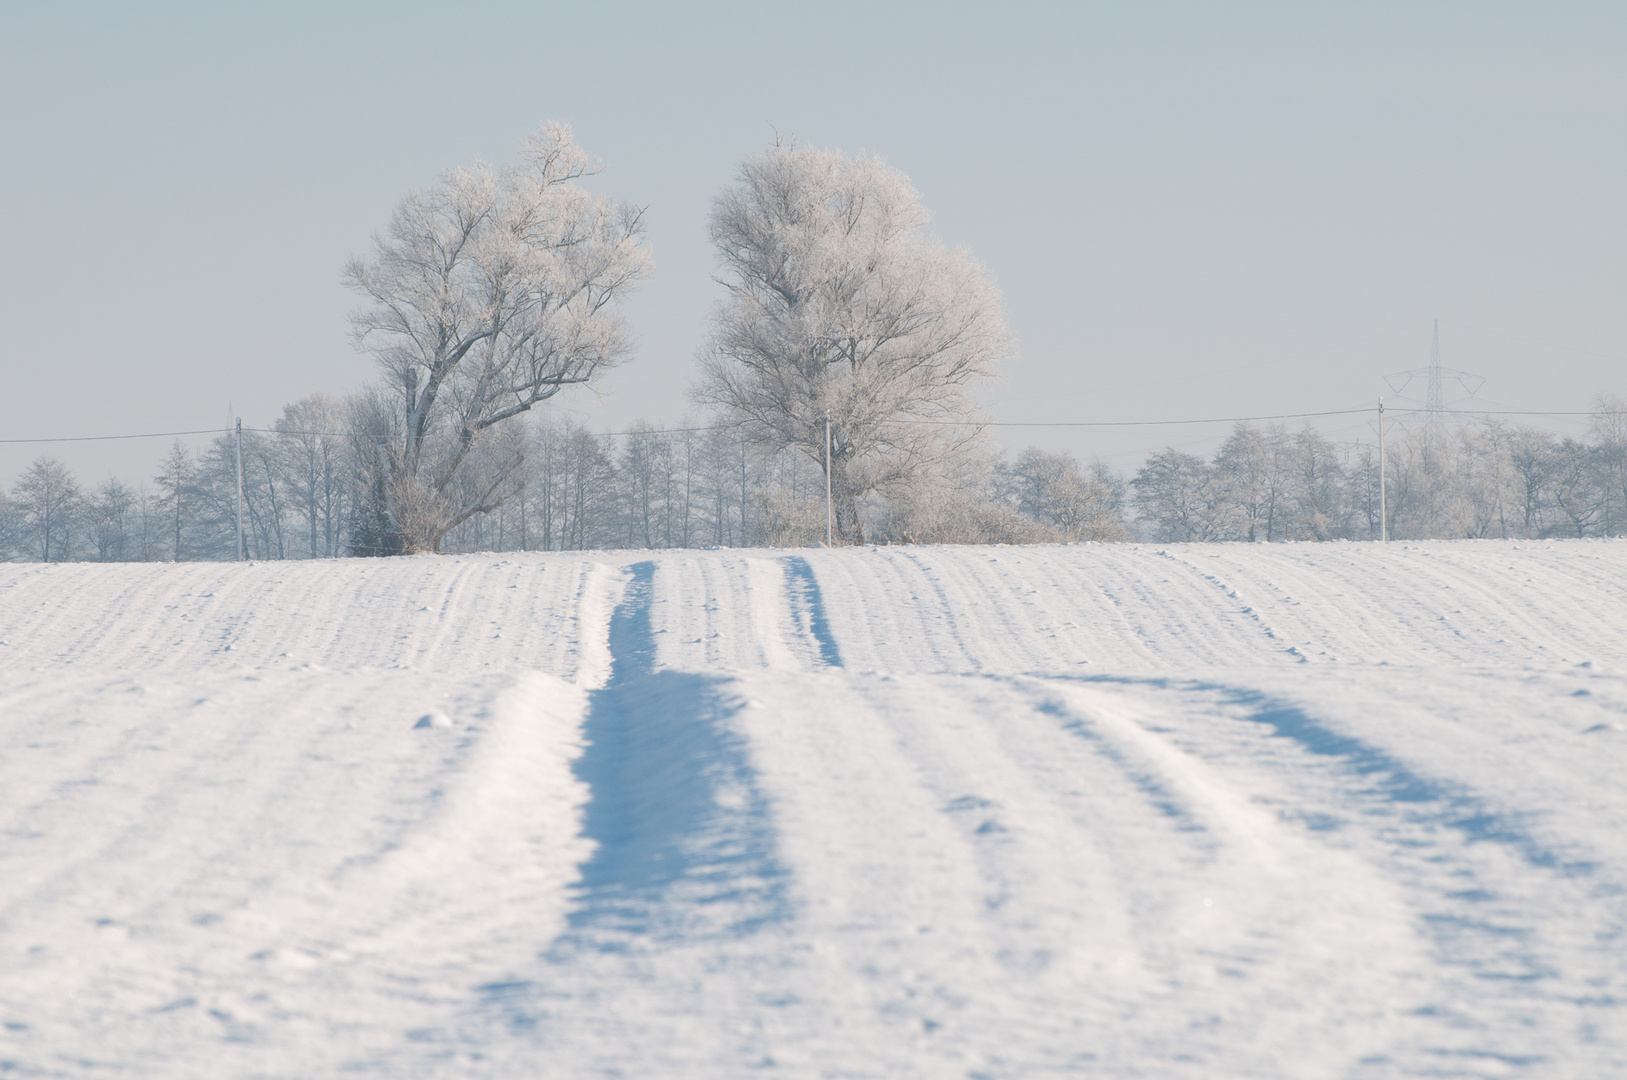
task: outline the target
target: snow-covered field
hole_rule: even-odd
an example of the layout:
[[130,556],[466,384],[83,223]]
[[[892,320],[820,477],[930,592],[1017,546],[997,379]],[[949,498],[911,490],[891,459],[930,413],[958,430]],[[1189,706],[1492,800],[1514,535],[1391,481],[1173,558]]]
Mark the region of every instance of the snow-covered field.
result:
[[1627,1076],[1627,542],[1005,547],[472,556],[316,563],[0,566],[0,1076],[730,1077],[1310,1077]]

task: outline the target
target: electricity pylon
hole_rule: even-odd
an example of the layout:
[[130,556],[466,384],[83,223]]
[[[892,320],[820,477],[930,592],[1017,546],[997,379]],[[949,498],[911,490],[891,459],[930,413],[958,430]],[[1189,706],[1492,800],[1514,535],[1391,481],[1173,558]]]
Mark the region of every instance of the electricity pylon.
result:
[[1469,397],[1473,397],[1487,380],[1483,376],[1442,366],[1440,360],[1439,319],[1434,321],[1430,361],[1428,368],[1413,369],[1387,375],[1383,378],[1395,394],[1403,396],[1405,388],[1418,378],[1426,381],[1425,411],[1427,422],[1432,426],[1439,425],[1446,411],[1443,398],[1443,381],[1448,378],[1456,381]]

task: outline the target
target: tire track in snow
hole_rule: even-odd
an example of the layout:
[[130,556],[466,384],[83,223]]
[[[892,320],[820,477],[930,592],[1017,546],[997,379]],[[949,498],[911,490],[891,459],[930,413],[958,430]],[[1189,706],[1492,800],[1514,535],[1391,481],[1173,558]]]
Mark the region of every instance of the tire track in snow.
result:
[[706,553],[682,552],[661,559],[661,587],[653,598],[652,629],[657,644],[657,666],[679,670],[749,670],[761,667],[794,668],[801,662],[789,651],[795,643],[782,608],[779,566],[767,560],[728,552]]
[[[1246,624],[1233,605],[1218,601],[1211,584],[1176,571],[1162,553],[1163,549],[1134,546],[1128,550],[1105,552],[1095,557],[1124,565],[1125,607],[1138,613],[1137,635],[1156,655],[1160,668],[1177,658],[1186,663],[1225,664],[1280,660],[1275,650],[1261,649],[1262,642],[1251,635],[1238,635],[1239,625]],[[1107,657],[1102,664],[1122,669],[1123,661],[1111,654],[1121,649],[1109,634],[1097,634],[1096,641]]]
[[[1295,665],[1239,617],[1223,592],[1140,548],[937,549],[918,553],[944,571],[937,598],[896,550],[810,552],[826,623],[849,670],[828,670],[810,628],[795,632],[785,564],[726,552],[651,556],[648,626],[630,594],[611,642],[619,583],[611,555],[556,562],[528,595],[484,556],[440,648],[415,654],[432,622],[397,638],[409,598],[447,587],[456,559],[270,567],[45,568],[0,618],[44,633],[8,660],[55,670],[8,675],[5,703],[71,753],[84,788],[20,784],[11,792],[22,869],[53,874],[52,844],[84,853],[28,916],[75,921],[56,941],[66,964],[125,957],[95,992],[170,1010],[107,1025],[88,996],[35,1044],[119,1058],[125,1026],[170,1034],[123,1058],[126,1075],[322,1074],[331,1068],[281,1068],[288,1046],[335,1046],[369,986],[403,1007],[378,1014],[401,1058],[347,1062],[382,1075],[742,1075],[771,1066],[800,1075],[1431,1076],[1627,1075],[1619,786],[1619,683],[1598,672],[1508,671],[1494,634],[1459,636],[1436,617],[1462,604],[1465,627],[1523,619],[1492,584],[1543,613],[1521,642],[1596,642],[1600,658],[1621,656],[1620,576],[1627,544],[1565,545],[1533,552],[1534,586],[1496,542],[1399,551],[1367,546],[1177,548],[1268,609],[1276,630],[1378,659],[1423,658],[1435,667]],[[487,664],[554,664],[488,632],[526,607],[600,660],[619,696],[603,698],[605,796],[643,785],[650,796],[594,823],[605,859],[574,896],[580,920],[532,962],[564,908],[490,888],[507,921],[497,962],[318,968],[296,976],[293,963],[337,960],[325,927],[456,960],[489,918],[474,907],[415,912],[416,889],[482,892],[465,868],[522,836],[508,811],[439,817],[442,735],[407,729],[419,699]],[[439,672],[281,673],[311,680],[302,699],[279,680],[201,705],[121,707],[152,731],[61,729],[78,689],[44,703],[29,687],[84,684],[86,669],[115,659],[162,671],[176,690],[224,686],[227,670],[276,652],[279,634],[345,668],[431,657]],[[348,876],[340,920],[318,894],[301,933],[250,964],[197,941],[262,939],[267,870],[356,849],[384,866],[388,904]],[[1061,618],[1078,622],[1077,644],[1126,676],[1159,665],[1205,683],[855,674],[853,666],[962,670],[956,648],[985,664],[1054,672],[1075,646],[1040,638]],[[1360,935],[1393,923],[1366,908],[1404,896],[1404,945],[1425,954],[1400,983],[1369,982],[1355,966],[1400,956]],[[336,693],[359,716],[378,716],[377,748],[403,747],[400,775],[363,756],[348,780],[323,761],[362,737],[335,715]],[[655,634],[685,606],[725,643],[680,654]],[[425,1013],[507,1026],[503,1037],[457,1047],[444,1029],[405,1029]],[[43,981],[0,963],[5,998],[28,1010]],[[186,713],[219,729],[165,745],[156,729]],[[274,624],[222,614],[228,579]],[[781,877],[767,883],[750,860],[751,835],[768,837]],[[771,631],[787,649],[761,678],[747,671]],[[1091,582],[1108,581],[1133,616],[1110,620]],[[1384,1036],[1368,1060],[1346,1053],[1364,1023]],[[1449,662],[1504,667],[1495,687]],[[246,716],[269,725],[262,740],[228,725]],[[761,919],[776,883],[789,916]],[[1468,704],[1430,728],[1440,705],[1456,693]],[[1486,592],[1438,588],[1484,572]],[[962,617],[958,642],[937,616],[946,604]],[[123,611],[105,610],[96,590],[129,594]],[[1208,874],[1234,886],[1203,907]],[[12,769],[53,752],[22,745]],[[58,812],[78,808],[91,844]],[[244,648],[213,655],[228,628]],[[201,976],[218,998],[182,987]],[[1333,915],[1361,913],[1353,935]],[[94,894],[99,911],[67,907]]]
[[[897,644],[906,634],[905,617],[909,607],[894,602],[890,582],[877,573],[878,567],[892,568],[878,558],[843,558],[828,550],[803,555],[821,583],[821,601],[834,639],[840,642],[843,660],[847,670],[873,670],[883,665],[885,655],[897,649]],[[881,602],[860,607],[857,599],[862,596],[872,597]],[[783,610],[789,610],[782,595],[778,600]],[[809,640],[798,632],[797,637],[805,644]]]
[[[631,566],[626,591],[610,622],[611,678],[592,698],[585,726],[589,747],[578,763],[578,774],[592,789],[583,831],[598,847],[585,867],[570,939],[555,949],[588,946],[617,951],[629,944],[625,939],[679,929],[686,935],[729,932],[784,916],[783,869],[775,862],[773,834],[740,739],[726,724],[739,703],[723,697],[720,678],[657,669],[657,648],[651,624],[656,563],[644,562]],[[716,912],[701,911],[722,900]]]
[[[1266,618],[1262,608],[1269,605],[1273,642],[1288,643],[1298,651],[1289,655],[1315,661],[1416,660],[1416,650],[1397,641],[1394,622],[1384,623],[1375,615],[1391,610],[1391,605],[1373,600],[1401,593],[1390,563],[1365,559],[1341,547],[1291,544],[1217,548],[1207,553],[1217,582],[1223,574],[1228,592],[1237,592],[1263,626]],[[1338,565],[1341,572],[1331,576],[1317,564]],[[1434,637],[1416,644],[1430,648],[1439,643]],[[1253,566],[1250,556],[1264,565]],[[1190,558],[1196,553],[1183,550]]]
[[842,642],[842,656],[848,668],[963,671],[971,659],[952,633],[945,635],[945,615],[939,593],[925,577],[916,561],[901,548],[823,551],[806,560],[830,588],[821,590],[821,600],[833,638]]
[[[798,965],[797,1009],[758,1010],[754,1022],[788,1031],[825,1076],[970,1076],[1083,1075],[1173,1077],[1284,1075],[1273,1065],[1286,1057],[1302,1063],[1295,1076],[1339,1076],[1383,1020],[1391,983],[1361,981],[1367,969],[1387,971],[1408,935],[1402,918],[1389,918],[1351,939],[1383,886],[1341,852],[1327,852],[1297,823],[1279,823],[1200,764],[1188,766],[1127,720],[1056,708],[1057,694],[1044,680],[937,674],[890,676],[825,672],[742,682],[763,704],[744,713],[776,812],[799,911],[789,947],[768,938]],[[704,1075],[742,1075],[749,1061],[739,1058],[701,1068]],[[712,992],[727,993],[737,961],[707,981]],[[1086,722],[1098,737],[1083,740],[1067,728]]]
[[[1298,1076],[1343,1075],[1347,1064],[1381,1041],[1385,1016],[1404,994],[1409,943],[1397,887],[1347,852],[1328,848],[1298,821],[1282,821],[1256,803],[1257,791],[1171,744],[1160,728],[1161,704],[1071,693],[1072,680],[1017,678],[1008,682],[1047,723],[1004,723],[994,726],[998,745],[1033,778],[1033,787],[1077,815],[1074,827],[1095,835],[1107,875],[1116,882],[1142,978],[1124,989],[1165,1015],[1126,1009],[1121,1056],[1150,1066],[1148,1075],[1275,1075],[1274,1061],[1294,1060]],[[1183,1032],[1172,1017],[1191,1018]]]
[[[1014,600],[1024,611],[1026,628],[1029,632],[1027,656],[1014,649],[1015,635],[1005,632],[1008,627],[997,621],[992,629],[999,629],[1008,642],[1007,649],[1021,670],[1068,668],[1101,660],[1088,656],[1086,627],[1099,620],[1121,621],[1092,582],[1081,582],[1069,560],[1052,560],[1048,574],[1030,575],[1022,572],[1031,564],[1025,552],[1001,552],[963,559],[969,574],[973,576],[998,613]],[[1020,583],[1027,581],[1026,593]]]
[[590,789],[582,832],[595,851],[582,867],[567,930],[541,954],[542,967],[481,987],[483,1017],[499,1020],[512,1033],[531,1033],[566,1060],[597,1061],[635,1050],[647,1057],[651,1047],[626,1047],[628,1018],[605,1008],[606,999],[656,997],[669,1008],[684,1001],[694,959],[666,963],[671,955],[740,942],[789,920],[792,910],[768,805],[731,718],[744,703],[728,694],[726,678],[661,668],[651,616],[656,597],[656,562],[646,561],[628,567],[625,592],[609,623],[611,671],[607,684],[592,693],[584,729],[587,745],[575,773]]
[[826,667],[843,668],[842,656],[830,626],[817,576],[806,558],[799,556],[789,556],[780,560],[784,572],[786,597],[788,601],[792,624],[802,635],[816,644],[818,660]]
[[[1255,803],[1358,856],[1404,894],[1415,939],[1426,947],[1429,959],[1409,976],[1408,1003],[1385,1028],[1386,1044],[1365,1058],[1353,1075],[1412,1076],[1604,1075],[1627,1064],[1622,1014],[1627,992],[1620,941],[1627,930],[1627,883],[1588,852],[1547,840],[1532,829],[1531,815],[1459,780],[1432,775],[1382,747],[1343,730],[1290,701],[1244,686],[1205,681],[1086,676],[1075,685],[1119,688],[1156,709],[1157,720],[1139,720],[1147,732],[1252,796]],[[1576,1043],[1556,1043],[1552,1033],[1570,1028],[1583,1034]]]
[[[931,623],[942,625],[954,650],[960,657],[960,663],[949,667],[950,671],[980,671],[985,665],[968,647],[960,623],[940,575],[933,567],[924,562],[921,553],[905,549],[904,557],[915,573],[929,588],[937,601],[937,611],[931,613]],[[943,548],[929,549],[935,561],[941,558],[953,559],[955,554]]]

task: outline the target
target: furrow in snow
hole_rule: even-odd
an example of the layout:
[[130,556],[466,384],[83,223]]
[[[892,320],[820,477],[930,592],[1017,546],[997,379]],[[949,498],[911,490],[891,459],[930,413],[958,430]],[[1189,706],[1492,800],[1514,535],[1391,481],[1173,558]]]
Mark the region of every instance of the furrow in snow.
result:
[[1627,1069],[1626,909],[1627,543],[1138,546],[493,555],[252,565],[0,567],[0,1066],[28,1075],[587,1075],[1092,1075],[1129,1077],[1614,1075]]

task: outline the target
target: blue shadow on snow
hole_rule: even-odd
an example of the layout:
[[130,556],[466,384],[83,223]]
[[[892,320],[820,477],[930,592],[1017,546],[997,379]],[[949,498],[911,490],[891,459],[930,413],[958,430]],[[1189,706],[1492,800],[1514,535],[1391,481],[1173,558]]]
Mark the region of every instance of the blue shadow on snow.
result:
[[821,661],[828,667],[843,667],[841,654],[829,625],[817,577],[808,561],[800,556],[788,556],[781,560],[784,567],[787,593],[794,618],[814,639],[818,645]]
[[584,832],[598,846],[583,870],[569,929],[550,952],[585,948],[619,952],[636,944],[742,934],[790,916],[786,872],[778,860],[770,808],[757,785],[743,739],[729,723],[742,704],[723,692],[724,679],[692,673],[657,670],[650,611],[655,564],[646,561],[631,567],[632,579],[611,621],[612,676],[607,686],[592,695],[584,732],[589,744],[574,770],[593,792],[585,812]]
[[1216,693],[1247,710],[1246,720],[1269,727],[1274,735],[1292,740],[1310,754],[1337,759],[1349,772],[1368,781],[1374,794],[1390,802],[1404,805],[1417,818],[1455,831],[1471,842],[1489,842],[1509,846],[1533,867],[1554,871],[1568,877],[1592,875],[1598,868],[1594,862],[1566,859],[1543,844],[1518,822],[1518,815],[1499,811],[1461,785],[1420,775],[1396,757],[1361,739],[1335,731],[1297,707],[1272,698],[1263,693],[1220,684],[1153,678],[1086,676],[1080,681],[1148,685],[1161,688]]

